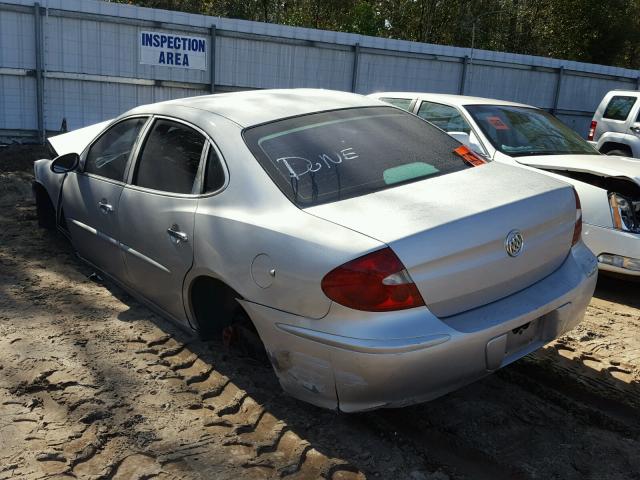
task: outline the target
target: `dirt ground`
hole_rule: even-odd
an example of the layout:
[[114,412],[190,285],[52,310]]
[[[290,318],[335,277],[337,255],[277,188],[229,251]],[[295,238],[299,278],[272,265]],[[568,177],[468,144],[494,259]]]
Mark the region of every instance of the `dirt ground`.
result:
[[540,351],[479,382],[427,404],[407,408],[347,415],[316,408],[286,396],[281,390],[271,369],[215,342],[203,342],[168,323],[111,284],[90,278],[92,270],[77,260],[66,241],[58,235],[38,229],[30,189],[30,156],[38,149],[0,148],[0,478],[188,479],[323,478],[338,480],[372,478],[411,480],[484,479],[640,479],[640,285],[602,277],[584,322],[577,329]]

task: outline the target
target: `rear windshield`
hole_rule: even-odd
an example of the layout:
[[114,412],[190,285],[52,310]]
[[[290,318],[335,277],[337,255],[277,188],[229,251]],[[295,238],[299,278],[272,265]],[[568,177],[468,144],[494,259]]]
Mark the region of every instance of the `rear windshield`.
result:
[[439,129],[412,115],[392,107],[367,107],[318,113],[282,120],[248,129],[244,133],[245,142],[258,161],[285,195],[301,208],[363,195],[399,185],[471,168],[453,151],[461,145]]
[[575,132],[553,116],[541,110],[533,108],[495,105],[466,105],[466,109],[495,148],[501,152],[512,157],[539,155],[588,154],[593,155],[598,153],[593,147]]

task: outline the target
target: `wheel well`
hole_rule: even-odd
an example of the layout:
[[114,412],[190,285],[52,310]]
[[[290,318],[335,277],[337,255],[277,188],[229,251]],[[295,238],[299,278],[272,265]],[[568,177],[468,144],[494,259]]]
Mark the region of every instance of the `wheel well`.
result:
[[34,181],[32,184],[32,190],[34,194],[34,198],[36,205],[40,205],[39,209],[40,208],[44,208],[46,214],[51,216],[52,221],[55,225],[56,213],[55,207],[51,198],[47,190],[41,183]]
[[47,191],[44,186],[40,183],[36,181],[32,182],[32,187],[35,195],[39,194],[38,193],[46,195],[46,197],[51,203],[51,200]]
[[204,337],[208,337],[218,334],[227,326],[231,325],[238,309],[242,309],[237,300],[243,298],[240,294],[220,280],[210,277],[202,276],[197,278],[191,283],[189,296],[191,311],[196,322],[199,331]]
[[628,145],[620,143],[612,142],[605,142],[600,149],[601,153],[606,153],[612,150],[622,150],[627,152],[630,154],[632,153],[630,148]]

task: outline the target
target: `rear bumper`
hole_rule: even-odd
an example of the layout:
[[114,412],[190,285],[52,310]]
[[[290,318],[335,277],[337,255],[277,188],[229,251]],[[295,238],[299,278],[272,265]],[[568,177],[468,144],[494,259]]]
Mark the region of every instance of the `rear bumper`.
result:
[[[293,396],[320,406],[351,412],[387,407],[397,407],[430,400],[478,379],[522,357],[576,326],[581,320],[594,290],[597,277],[597,263],[591,252],[581,243],[574,247],[561,267],[548,277],[521,291],[503,299],[458,315],[440,319],[434,316],[425,308],[380,314],[358,312],[334,304],[326,318],[318,320],[307,319],[248,302],[243,303],[261,335],[283,388]],[[530,327],[518,334],[512,331],[526,325]]]
[[[632,259],[636,263],[640,263],[640,235],[609,228],[591,225],[585,223],[583,226],[583,239],[588,248],[598,257],[602,254],[610,254],[622,258]],[[619,267],[615,265],[600,262],[599,265],[600,270],[636,277],[640,277],[640,270]]]

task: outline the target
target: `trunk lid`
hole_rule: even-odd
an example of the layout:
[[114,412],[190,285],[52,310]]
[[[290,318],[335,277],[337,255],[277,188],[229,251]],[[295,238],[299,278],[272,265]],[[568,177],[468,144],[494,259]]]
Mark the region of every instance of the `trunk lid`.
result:
[[[550,274],[561,265],[570,250],[575,222],[575,199],[570,186],[549,176],[498,163],[491,164],[413,183],[350,199],[309,208],[306,212],[370,236],[389,245],[405,265],[430,310],[437,316],[446,317],[489,303],[523,289]],[[514,230],[520,231],[525,241],[520,255],[513,257],[506,253],[505,243],[507,235]]]

